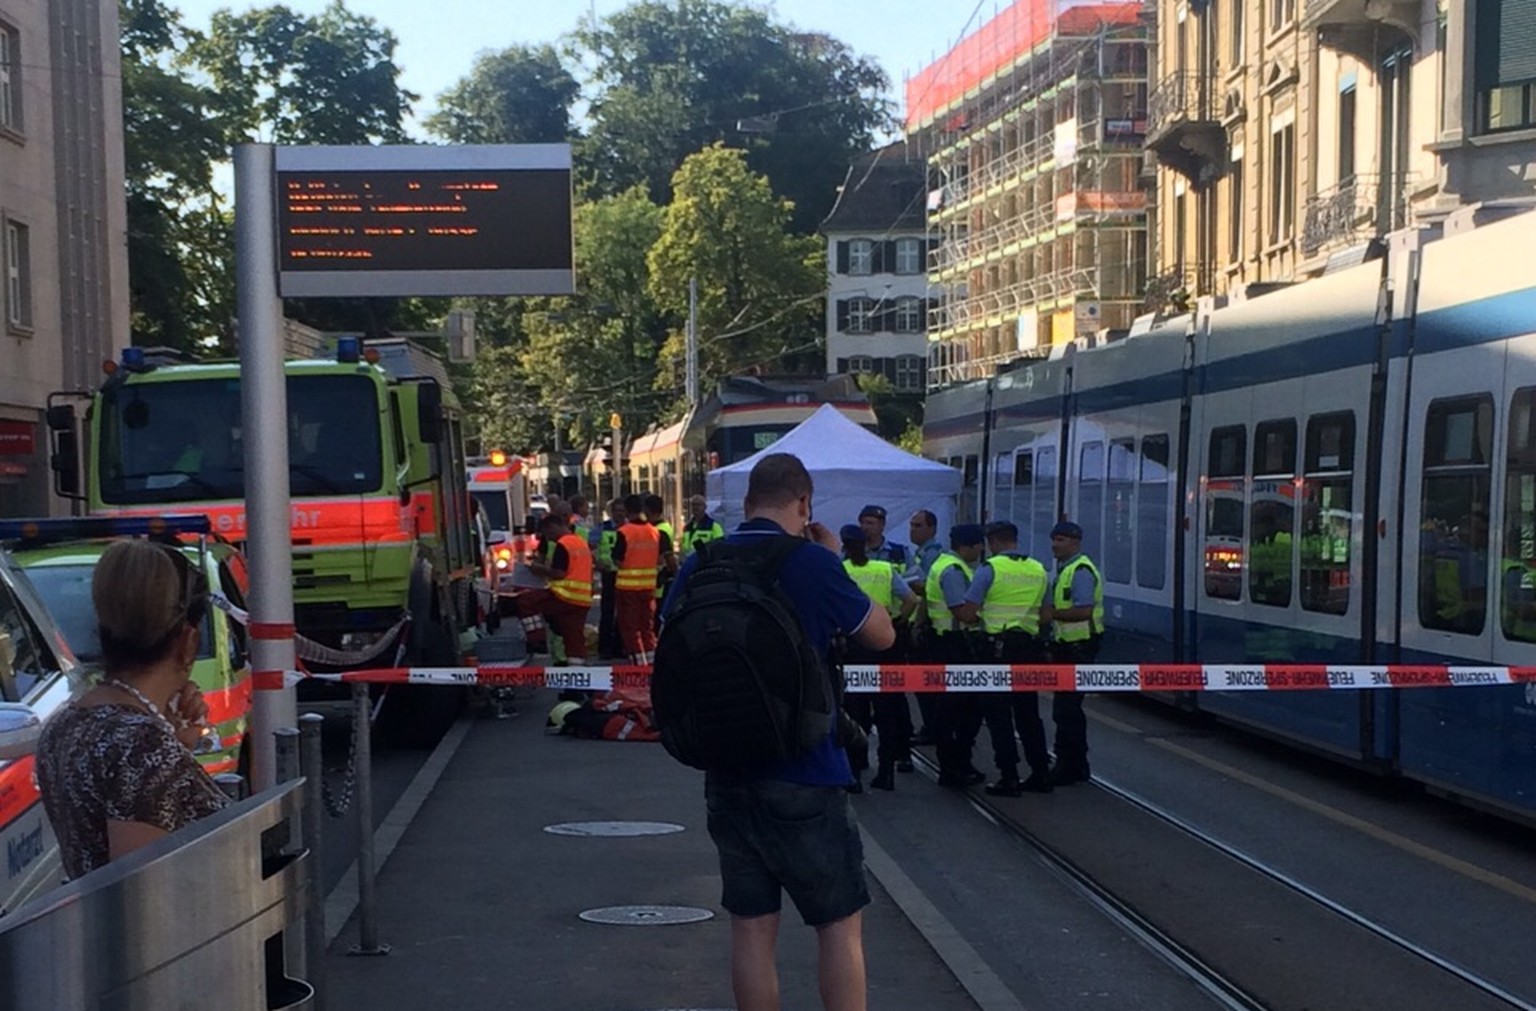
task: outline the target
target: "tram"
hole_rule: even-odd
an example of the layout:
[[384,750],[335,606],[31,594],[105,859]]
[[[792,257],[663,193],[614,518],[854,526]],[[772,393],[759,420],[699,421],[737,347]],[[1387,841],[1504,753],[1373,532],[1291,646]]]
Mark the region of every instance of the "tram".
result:
[[[1219,306],[1207,299],[1192,312],[1094,348],[1063,347],[1001,375],[934,393],[928,398],[924,451],[967,475],[961,517],[1014,520],[1026,550],[1046,558],[1049,527],[1061,516],[1085,527],[1084,550],[1102,563],[1108,624],[1103,662],[1326,662],[1536,665],[1536,263],[1536,212],[1480,224],[1473,209],[1450,217],[1439,232],[1395,234],[1375,259],[1248,300]],[[1536,817],[1536,692],[1531,685],[1380,692],[1190,693],[1177,702],[1373,769],[1401,775],[1476,805]]]

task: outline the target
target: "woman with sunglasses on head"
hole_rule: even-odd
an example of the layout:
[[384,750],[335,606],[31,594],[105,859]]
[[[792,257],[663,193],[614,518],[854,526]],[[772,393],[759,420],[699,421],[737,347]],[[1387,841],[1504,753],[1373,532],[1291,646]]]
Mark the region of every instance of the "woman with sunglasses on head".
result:
[[219,810],[228,801],[192,754],[208,709],[190,675],[209,598],[205,578],[177,549],[143,539],[115,543],[101,555],[93,575],[92,592],[105,671],[99,684],[49,719],[36,752],[37,779],[48,817],[57,835],[66,872],[71,880]]

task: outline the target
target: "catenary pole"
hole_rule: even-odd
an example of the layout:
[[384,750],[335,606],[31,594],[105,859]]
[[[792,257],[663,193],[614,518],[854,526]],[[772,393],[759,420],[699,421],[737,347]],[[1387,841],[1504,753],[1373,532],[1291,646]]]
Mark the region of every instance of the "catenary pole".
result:
[[286,685],[286,672],[295,669],[290,533],[287,403],[283,358],[281,301],[278,293],[274,147],[268,144],[243,144],[234,150],[236,282],[244,456],[247,553],[250,572],[249,629],[253,675],[252,725],[248,743],[254,750],[251,767],[254,792],[268,789],[277,782],[273,745],[276,729],[296,725],[296,689]]

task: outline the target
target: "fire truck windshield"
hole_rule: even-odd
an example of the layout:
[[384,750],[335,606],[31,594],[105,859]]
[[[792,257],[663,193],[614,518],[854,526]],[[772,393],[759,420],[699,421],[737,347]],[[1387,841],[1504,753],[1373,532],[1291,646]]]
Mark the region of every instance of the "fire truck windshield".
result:
[[[100,442],[96,452],[101,497],[104,503],[133,504],[240,498],[244,493],[244,450],[238,377],[122,384],[102,392]],[[365,377],[344,375],[288,376],[287,380],[290,493],[293,497],[365,493],[379,490],[382,478],[382,455],[378,397],[375,384]]]
[[494,531],[506,531],[510,529],[507,492],[503,489],[497,489],[492,491],[477,490],[472,492],[475,501],[484,509],[489,527]]

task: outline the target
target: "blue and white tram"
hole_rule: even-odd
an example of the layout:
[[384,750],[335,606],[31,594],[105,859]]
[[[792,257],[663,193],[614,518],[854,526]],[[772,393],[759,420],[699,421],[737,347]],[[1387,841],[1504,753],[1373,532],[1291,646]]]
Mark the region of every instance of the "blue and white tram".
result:
[[[1087,350],[1060,349],[1051,359],[929,397],[925,431],[926,451],[974,474],[971,517],[1014,519],[1033,554],[1047,555],[1044,533],[1058,515],[1085,526],[1085,549],[1102,564],[1110,630],[1102,656],[1107,661],[1455,662],[1536,665],[1536,262],[1535,212],[1448,234],[1421,244],[1419,234],[1395,236],[1387,257],[1265,296],[1169,321],[1143,334]],[[1416,780],[1478,804],[1536,816],[1536,693],[1519,686],[1376,692],[1201,693],[1181,701],[1287,740]]]

